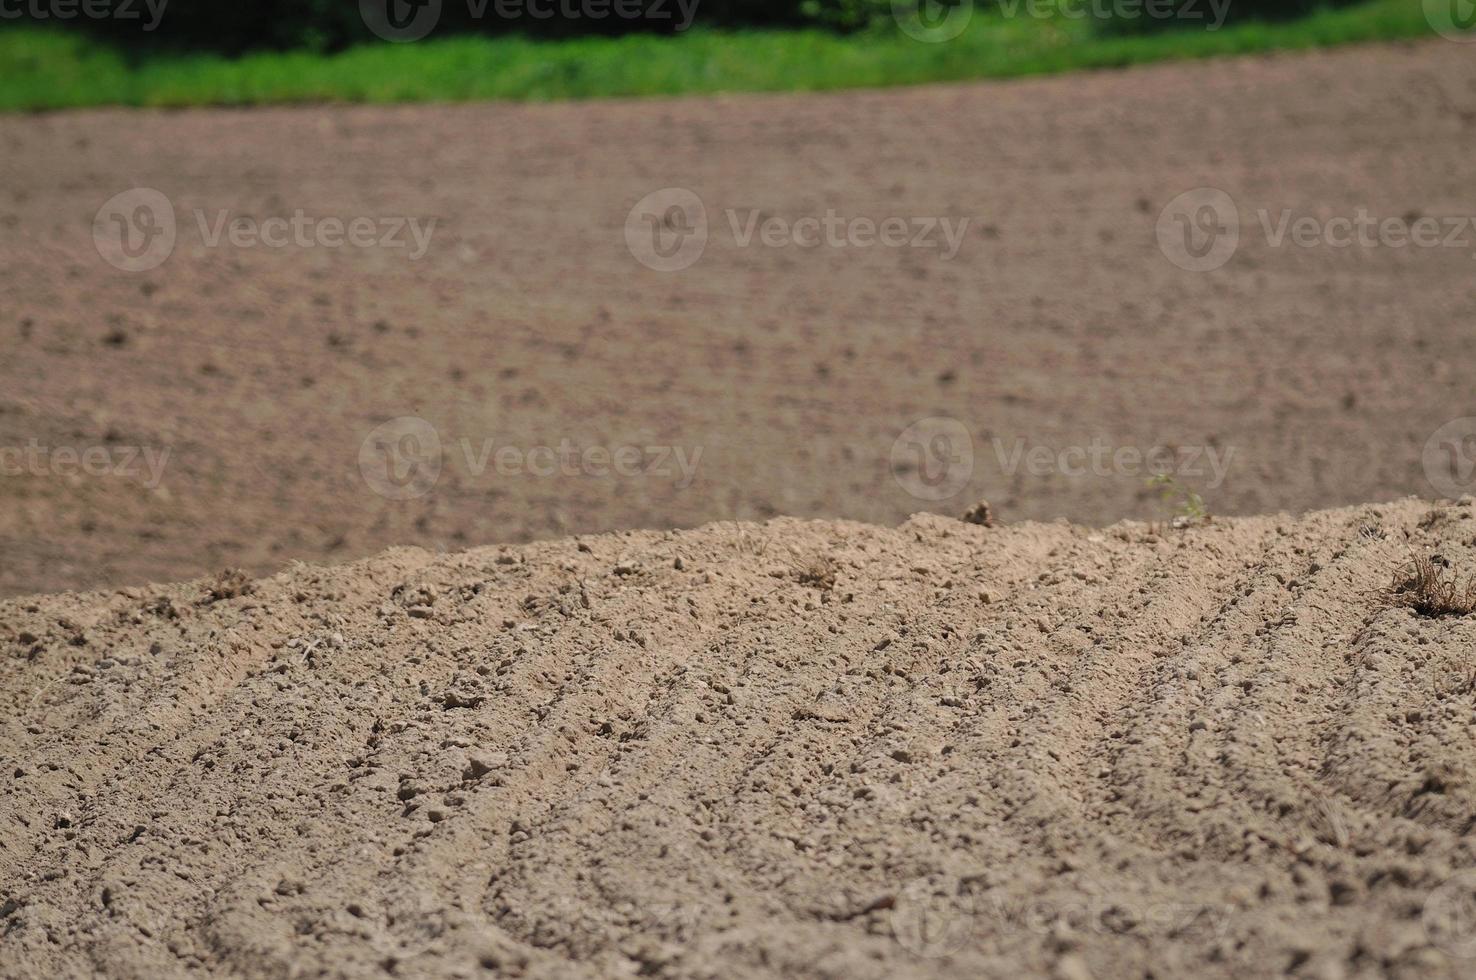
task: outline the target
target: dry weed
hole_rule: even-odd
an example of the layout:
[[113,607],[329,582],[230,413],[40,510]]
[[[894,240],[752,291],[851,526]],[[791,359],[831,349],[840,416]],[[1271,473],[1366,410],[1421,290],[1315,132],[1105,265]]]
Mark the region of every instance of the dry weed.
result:
[[831,591],[836,585],[838,568],[834,560],[827,556],[818,555],[805,558],[797,559],[792,563],[800,583],[824,591]]
[[200,600],[199,605],[208,605],[221,601],[248,595],[255,591],[255,585],[245,571],[238,569],[228,569],[219,573],[215,581],[207,586],[206,595]]
[[748,528],[740,524],[735,523],[736,537],[736,548],[740,555],[751,557],[762,557],[768,549],[769,543],[768,538],[751,534]]
[[1430,556],[1416,556],[1412,562],[1412,567],[1397,574],[1393,583],[1386,591],[1386,596],[1392,604],[1413,610],[1420,615],[1428,617],[1463,616],[1476,611],[1476,580],[1463,582],[1454,572],[1448,577]]

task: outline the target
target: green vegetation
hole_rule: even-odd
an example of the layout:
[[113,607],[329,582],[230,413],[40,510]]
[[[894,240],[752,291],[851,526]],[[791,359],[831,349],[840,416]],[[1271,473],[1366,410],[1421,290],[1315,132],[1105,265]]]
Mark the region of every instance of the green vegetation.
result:
[[1147,481],[1147,486],[1159,490],[1162,503],[1174,511],[1172,526],[1183,527],[1208,522],[1211,516],[1200,494],[1168,474],[1159,474]]
[[297,51],[263,51],[232,58],[217,54],[129,50],[86,34],[29,26],[0,29],[0,111],[33,110],[115,104],[142,106],[230,105],[297,102],[398,102],[500,99],[532,100],[742,91],[809,91],[1018,76],[1221,55],[1416,37],[1432,33],[1417,3],[1406,0],[1375,0],[1361,5],[1318,12],[1293,21],[1239,23],[1214,31],[1195,29],[1130,33],[1097,30],[1085,19],[1009,17],[978,11],[961,37],[941,43],[920,43],[888,26],[845,35],[818,29],[720,31],[696,29],[679,36],[636,35],[542,40],[513,36],[462,35],[401,45],[360,45],[332,55]]

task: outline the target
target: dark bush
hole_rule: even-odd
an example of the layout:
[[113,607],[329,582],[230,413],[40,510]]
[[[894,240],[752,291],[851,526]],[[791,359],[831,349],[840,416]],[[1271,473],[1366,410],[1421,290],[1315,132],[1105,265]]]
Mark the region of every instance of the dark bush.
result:
[[[1256,20],[1291,20],[1324,9],[1354,5],[1363,0],[1066,0],[1066,2],[1089,3],[1099,2],[1117,15],[1103,22],[1103,31],[1117,33],[1132,33],[1168,29],[1201,30],[1222,16],[1224,25]],[[1149,14],[1156,4],[1157,14]]]
[[[587,34],[668,33],[682,21],[682,4],[695,13],[692,24],[711,27],[822,26],[839,30],[857,29],[889,9],[889,0],[412,0],[416,4],[440,2],[440,11],[432,37],[466,32],[511,33],[553,37]],[[77,18],[47,21],[53,25],[96,31],[124,43],[143,43],[235,53],[261,48],[333,51],[358,43],[379,40],[366,24],[359,0],[169,0],[155,31],[142,31],[147,0],[133,0],[131,7],[142,15],[132,20]],[[629,3],[642,11],[659,11],[658,16],[589,16],[587,10],[614,10]],[[365,0],[383,10],[386,4],[397,4],[399,13],[407,17],[417,8],[408,0]],[[587,12],[567,17],[568,9]]]
[[[459,32],[518,33],[547,37],[638,32],[668,33],[678,28],[683,4],[695,12],[694,25],[717,28],[818,26],[838,31],[852,31],[890,20],[893,0],[361,0],[381,13],[392,3],[406,16],[425,3],[441,4],[433,36],[445,36]],[[141,20],[76,18],[48,23],[103,33],[128,45],[142,43],[234,53],[263,48],[335,51],[353,44],[378,40],[362,14],[360,0],[169,0],[156,30],[144,33]],[[1100,22],[1106,32],[1133,32],[1174,27],[1202,29],[1212,8],[1225,10],[1228,21],[1297,17],[1323,6],[1341,6],[1358,0],[1057,0],[1094,18],[1116,10],[1117,16]],[[972,3],[980,15],[1026,16],[1046,6],[1041,0],[905,0],[920,4]],[[612,10],[629,3],[644,11],[661,10],[663,17],[567,16],[562,11]],[[1151,8],[1181,14],[1167,17],[1131,13]],[[150,0],[131,0],[129,8],[142,14]],[[551,16],[533,16],[534,9]]]

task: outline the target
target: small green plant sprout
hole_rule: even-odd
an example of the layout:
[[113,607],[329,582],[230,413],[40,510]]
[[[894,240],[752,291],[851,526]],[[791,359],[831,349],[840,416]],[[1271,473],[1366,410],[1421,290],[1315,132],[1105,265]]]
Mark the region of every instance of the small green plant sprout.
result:
[[1176,529],[1182,529],[1198,524],[1208,523],[1212,518],[1200,494],[1167,473],[1155,475],[1147,481],[1147,485],[1160,491],[1160,500],[1175,512],[1170,525]]

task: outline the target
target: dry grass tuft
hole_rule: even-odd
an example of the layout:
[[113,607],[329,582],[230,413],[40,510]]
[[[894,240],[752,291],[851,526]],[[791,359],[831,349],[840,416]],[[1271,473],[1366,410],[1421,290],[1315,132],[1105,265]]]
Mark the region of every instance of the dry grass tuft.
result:
[[1415,556],[1411,569],[1397,574],[1394,582],[1386,592],[1388,599],[1395,605],[1411,609],[1420,615],[1429,617],[1462,616],[1476,612],[1476,580],[1463,582],[1453,573],[1448,578],[1440,566],[1429,556]]
[[1454,677],[1454,683],[1446,685],[1439,691],[1442,699],[1453,697],[1466,697],[1476,692],[1476,667],[1468,667]]
[[748,557],[761,557],[766,553],[770,539],[751,534],[748,528],[735,522],[735,547],[739,554]]
[[816,588],[822,591],[830,591],[836,586],[838,567],[834,560],[826,556],[817,555],[808,558],[798,559],[793,563],[799,582],[804,585]]
[[228,569],[221,572],[213,583],[208,586],[205,595],[198,604],[204,605],[248,595],[255,591],[255,585],[247,573],[239,569]]

